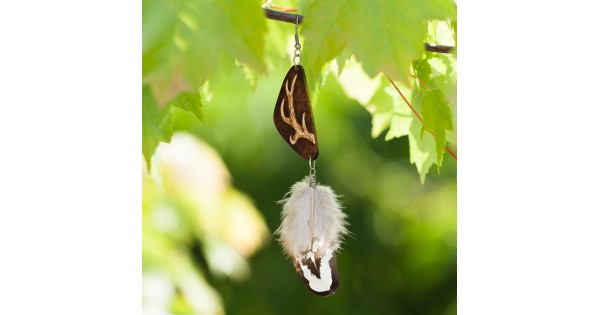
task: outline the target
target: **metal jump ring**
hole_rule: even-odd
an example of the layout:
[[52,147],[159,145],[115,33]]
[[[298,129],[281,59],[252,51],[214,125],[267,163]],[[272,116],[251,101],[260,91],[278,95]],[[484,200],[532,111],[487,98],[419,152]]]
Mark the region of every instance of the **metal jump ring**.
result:
[[316,160],[309,159],[309,183],[310,187],[316,187]]

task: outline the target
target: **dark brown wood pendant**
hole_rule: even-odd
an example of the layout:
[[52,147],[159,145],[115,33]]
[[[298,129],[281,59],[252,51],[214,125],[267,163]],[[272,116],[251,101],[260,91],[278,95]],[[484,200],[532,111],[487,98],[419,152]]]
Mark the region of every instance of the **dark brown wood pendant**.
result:
[[307,160],[311,159],[315,161],[318,156],[318,146],[316,130],[307,88],[305,72],[301,64],[290,68],[283,82],[276,104],[274,112],[274,122],[278,131],[287,143],[301,156]]

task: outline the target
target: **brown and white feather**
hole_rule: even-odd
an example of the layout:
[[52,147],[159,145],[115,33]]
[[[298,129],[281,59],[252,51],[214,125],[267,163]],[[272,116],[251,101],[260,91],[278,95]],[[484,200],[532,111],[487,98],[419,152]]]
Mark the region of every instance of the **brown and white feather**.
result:
[[312,292],[321,295],[332,295],[338,287],[338,278],[335,253],[339,251],[343,236],[348,233],[346,215],[342,210],[338,198],[330,187],[318,185],[311,187],[309,176],[302,181],[296,182],[283,200],[282,222],[276,233],[284,250],[292,259],[297,272],[303,281]]

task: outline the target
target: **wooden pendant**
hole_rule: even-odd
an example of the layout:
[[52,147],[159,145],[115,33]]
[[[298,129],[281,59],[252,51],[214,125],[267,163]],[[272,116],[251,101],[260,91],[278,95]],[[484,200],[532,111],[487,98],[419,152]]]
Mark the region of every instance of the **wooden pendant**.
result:
[[315,125],[311,107],[307,88],[305,72],[301,65],[291,67],[286,76],[282,85],[276,104],[274,112],[274,122],[278,131],[287,143],[301,156],[306,160],[310,159],[315,160],[318,156],[318,145]]

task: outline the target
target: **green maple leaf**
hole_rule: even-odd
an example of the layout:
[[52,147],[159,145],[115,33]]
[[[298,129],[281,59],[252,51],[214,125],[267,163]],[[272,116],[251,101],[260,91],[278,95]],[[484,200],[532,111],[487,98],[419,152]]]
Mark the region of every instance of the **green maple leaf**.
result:
[[435,19],[446,19],[453,18],[456,14],[456,7],[453,0],[434,0],[412,1],[408,0],[392,1],[350,0],[334,1],[321,1],[313,0],[308,6],[305,15],[306,21],[302,31],[305,37],[306,66],[313,71],[321,69],[324,64],[342,52],[346,46],[358,61],[362,63],[365,70],[371,77],[383,72],[394,79],[408,81],[410,63],[419,58],[425,50],[423,45],[427,32],[427,21]]
[[192,114],[200,124],[203,124],[204,120],[201,101],[200,96],[198,92],[182,92],[168,103],[168,106],[177,107]]
[[215,46],[223,48],[229,55],[232,61],[236,59],[243,63],[247,64],[253,69],[264,74],[266,70],[266,65],[263,59],[264,55],[265,40],[264,38],[267,31],[266,21],[263,10],[260,5],[261,1],[255,0],[231,0],[227,1],[213,0],[212,3],[216,4],[216,8],[206,8],[210,11],[203,12],[202,18],[207,19],[211,16],[214,24],[211,25],[209,39],[215,42]]
[[[426,20],[422,20],[418,17],[413,16],[414,6],[420,2],[412,1],[407,5],[405,1],[358,1],[353,4],[353,11],[360,12],[361,17],[357,21],[354,35],[356,39],[351,43],[356,59],[362,62],[366,73],[372,76],[380,72],[384,72],[394,79],[406,80],[411,61],[418,58],[423,51],[423,40],[427,31]],[[401,32],[409,29],[409,32]]]
[[442,164],[444,152],[446,144],[446,130],[453,131],[452,112],[446,99],[441,90],[437,89],[425,91],[421,104],[421,108],[423,123],[420,133],[421,140],[423,137],[424,131],[429,131],[434,135],[438,168]]
[[[372,116],[372,127],[371,136],[374,138],[378,137],[382,132],[389,128],[384,140],[388,141],[408,135],[409,144],[410,162],[416,166],[421,182],[424,183],[431,166],[438,163],[436,159],[436,144],[434,138],[431,136],[420,137],[420,131],[422,128],[422,124],[412,112],[405,102],[385,77],[381,77],[380,87],[365,106]],[[397,85],[407,99],[411,99],[411,103],[418,112],[421,108],[423,94],[418,91],[417,87],[413,87],[412,91],[400,84]]]
[[142,50],[143,108],[142,118],[143,132],[143,154],[148,166],[159,142],[169,142],[172,134],[171,109],[177,107],[192,114],[201,124],[203,120],[202,106],[198,92],[199,86],[210,79],[212,86],[216,86],[241,63],[249,72],[256,71],[262,73],[266,72],[266,64],[264,60],[265,35],[267,30],[263,11],[258,0],[233,0],[229,1],[207,0],[172,1],[158,0],[144,0],[142,14],[143,44]]
[[150,85],[159,105],[163,105],[183,91],[194,91],[209,78],[216,74],[226,75],[230,69],[240,62],[261,73],[266,72],[266,64],[263,59],[265,42],[266,24],[263,11],[258,0],[235,0],[227,1],[205,0],[181,1],[143,0],[143,52],[142,73],[144,82]]
[[177,12],[169,7],[161,0],[143,0],[142,11],[142,77],[145,77],[165,64],[165,59],[169,58],[170,50],[172,47],[173,36],[177,22]]
[[169,142],[172,136],[171,115],[170,108],[159,108],[150,88],[147,86],[143,86],[142,91],[142,152],[149,170],[151,166],[151,158],[155,151],[160,141]]
[[142,152],[149,170],[151,166],[151,159],[156,149],[160,142],[170,143],[172,135],[172,109],[176,107],[190,113],[196,118],[199,123],[203,124],[203,115],[202,106],[198,92],[183,92],[169,102],[165,107],[161,108],[158,105],[149,86],[143,86],[142,91]]
[[338,66],[338,76],[340,76],[341,75],[346,64],[350,59],[352,57],[352,53],[348,50],[343,50],[336,58],[336,62]]
[[385,84],[389,84],[383,76],[380,81],[380,87],[375,92],[365,107],[369,111],[372,116],[372,127],[371,134],[372,138],[376,138],[384,131],[389,128],[391,123],[394,112],[393,103],[393,96],[389,95],[385,90]]
[[[450,83],[455,81],[456,74],[454,72],[454,67],[449,55],[427,52],[424,58],[413,63],[413,69],[415,74],[420,80],[416,81],[420,90],[437,89],[445,90],[450,84]],[[427,86],[424,86],[421,81],[427,82]]]
[[[386,90],[393,98],[393,106],[394,110],[391,118],[390,127],[384,139],[388,141],[395,138],[399,138],[403,136],[410,135],[410,127],[416,118],[410,109],[392,85],[390,83],[386,78],[385,82],[387,86]],[[397,84],[398,88],[402,91],[406,98],[410,98],[413,93],[404,86],[400,84]]]
[[[368,103],[367,108],[372,115],[372,137],[375,138],[385,130],[389,128],[384,140],[388,141],[408,135],[409,144],[410,162],[416,166],[421,182],[424,183],[427,175],[432,165],[439,163],[436,157],[436,143],[434,137],[427,135],[423,137],[421,135],[422,123],[421,123],[395,89],[390,84],[388,80],[383,77],[379,88]],[[398,87],[413,106],[417,112],[422,110],[423,93],[419,93],[419,89],[415,86],[410,90],[401,84],[397,84]]]
[[304,15],[304,20],[301,32],[305,39],[303,47],[303,58],[306,70],[312,73],[320,73],[324,64],[342,52],[346,46],[351,35],[351,20],[352,14],[349,5],[353,0],[339,0],[335,1],[312,1],[308,6]]
[[422,124],[417,118],[413,118],[410,125],[408,139],[409,137],[409,142],[410,162],[415,165],[420,176],[421,183],[424,183],[427,175],[432,165],[438,163],[436,159],[436,144],[434,138],[429,136],[423,137],[420,136],[420,132]]

